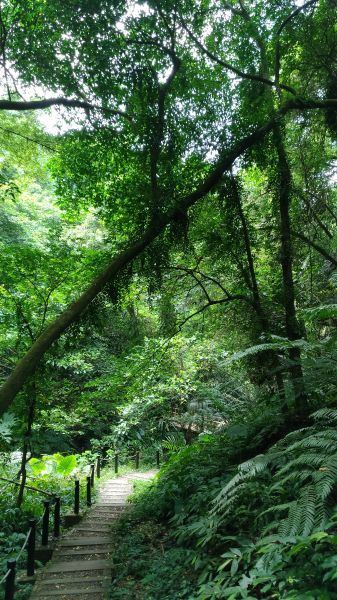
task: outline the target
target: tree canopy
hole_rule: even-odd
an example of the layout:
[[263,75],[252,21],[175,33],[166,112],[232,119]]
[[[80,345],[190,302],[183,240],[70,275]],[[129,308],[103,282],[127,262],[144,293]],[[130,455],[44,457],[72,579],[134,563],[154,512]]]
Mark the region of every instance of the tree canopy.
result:
[[[241,558],[225,555],[232,570],[227,588],[240,586],[252,569],[273,575],[278,583],[279,571],[259,562],[259,524],[263,522],[263,544],[269,530],[283,546],[284,581],[293,579],[285,564],[293,550],[291,536],[330,532],[336,477],[334,454],[336,332],[337,130],[337,0],[136,0],[1,0],[0,5],[0,220],[1,226],[0,349],[0,441],[5,451],[17,444],[23,455],[21,477],[23,481],[28,452],[98,451],[163,449],[171,459],[150,494],[140,498],[140,507],[156,506],[164,521],[172,517],[174,534],[185,550],[193,546],[196,569],[202,569],[195,598],[253,597],[224,595],[219,555],[232,534],[240,547]],[[201,473],[209,455],[213,465]],[[305,542],[308,553],[317,539]],[[241,539],[242,530],[255,545]],[[260,511],[255,502],[264,493]]]

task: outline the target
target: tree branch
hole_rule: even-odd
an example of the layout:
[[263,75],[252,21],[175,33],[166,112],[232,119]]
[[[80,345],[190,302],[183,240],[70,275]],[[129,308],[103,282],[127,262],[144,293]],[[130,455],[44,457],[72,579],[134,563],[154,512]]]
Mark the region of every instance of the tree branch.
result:
[[213,305],[226,304],[233,301],[245,301],[251,304],[249,299],[244,296],[239,295],[235,295],[228,298],[224,298],[217,300],[211,300],[204,305],[203,306],[180,322],[178,326],[178,331],[181,331],[182,328],[189,320],[205,311],[208,308]]
[[317,3],[318,0],[310,0],[299,7],[290,14],[288,16],[281,24],[278,29],[276,33],[276,37],[275,60],[275,83],[278,88],[282,88],[282,84],[279,84],[280,64],[280,37],[282,32],[289,22],[295,17],[302,11],[311,6]]
[[327,250],[326,250],[321,246],[303,234],[302,233],[294,232],[293,230],[292,234],[294,237],[300,239],[313,248],[325,258],[333,265],[337,268],[337,259],[330,255]]
[[70,99],[60,97],[58,98],[53,98],[40,100],[22,101],[0,100],[0,110],[4,110],[23,111],[45,109],[54,106],[64,106],[68,108],[81,108],[85,110],[97,110],[111,115],[120,116],[132,122],[131,116],[124,112],[119,110],[115,110],[99,106],[85,101]]
[[[226,62],[219,58],[210,51],[201,43],[187,26],[183,19],[181,17],[180,19],[182,26],[200,50],[209,58],[214,62],[227,69],[231,71],[241,78],[259,82],[272,87],[276,86],[276,82],[262,76],[254,74],[246,73],[242,71],[230,63]],[[285,84],[280,84],[280,87],[285,90],[296,96],[297,94],[295,89]]]
[[42,142],[30,137],[10,129],[0,126],[0,130],[6,133],[17,136],[29,142],[34,143],[41,146],[50,151],[54,152],[54,148]]

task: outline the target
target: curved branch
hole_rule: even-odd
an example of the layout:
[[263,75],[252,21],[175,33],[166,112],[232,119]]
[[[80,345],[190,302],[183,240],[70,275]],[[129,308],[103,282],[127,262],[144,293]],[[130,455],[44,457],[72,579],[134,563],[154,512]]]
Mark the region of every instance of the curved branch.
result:
[[233,301],[243,301],[247,302],[251,305],[250,299],[244,296],[240,295],[236,295],[225,298],[217,300],[211,300],[204,305],[196,311],[192,313],[181,322],[179,323],[178,327],[178,331],[181,331],[182,328],[189,320],[205,311],[208,308],[213,305],[226,304]]
[[4,110],[23,111],[45,109],[54,106],[64,106],[68,108],[81,108],[85,110],[98,110],[111,115],[120,116],[132,122],[132,118],[126,113],[122,111],[103,107],[84,101],[59,97],[57,98],[53,98],[40,100],[22,101],[0,100],[0,110]]
[[[198,39],[187,26],[183,19],[181,18],[181,22],[182,26],[200,50],[214,62],[227,69],[231,71],[241,78],[259,82],[272,87],[277,86],[276,82],[262,76],[254,74],[246,73],[242,71],[230,63],[226,62],[219,58],[206,48]],[[296,96],[297,94],[295,89],[285,84],[281,84],[278,86]]]

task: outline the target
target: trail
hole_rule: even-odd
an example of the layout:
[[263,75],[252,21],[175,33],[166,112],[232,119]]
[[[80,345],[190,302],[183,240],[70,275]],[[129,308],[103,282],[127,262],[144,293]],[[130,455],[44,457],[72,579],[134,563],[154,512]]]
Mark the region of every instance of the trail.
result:
[[38,571],[38,577],[29,600],[75,600],[79,598],[83,600],[105,600],[111,581],[111,566],[110,553],[112,540],[111,535],[111,525],[113,521],[125,508],[127,498],[133,490],[132,481],[150,479],[157,471],[152,470],[145,472],[134,472],[105,482],[99,490],[97,501],[78,525],[65,533],[56,546],[51,561],[42,569]]

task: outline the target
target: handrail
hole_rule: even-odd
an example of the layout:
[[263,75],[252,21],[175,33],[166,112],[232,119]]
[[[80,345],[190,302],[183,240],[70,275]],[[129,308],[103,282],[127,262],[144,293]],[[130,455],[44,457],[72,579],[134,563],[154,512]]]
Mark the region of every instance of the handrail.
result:
[[[34,575],[35,538],[36,530],[36,526],[42,522],[42,545],[48,545],[49,517],[49,510],[50,500],[44,500],[45,507],[42,514],[38,521],[35,519],[30,520],[30,526],[22,546],[19,551],[15,559],[8,560],[7,565],[7,571],[0,581],[0,585],[6,582],[5,600],[14,598],[16,570],[17,564],[28,543],[27,572],[28,577]],[[101,462],[114,460],[112,457],[104,457],[98,456],[94,464],[88,465],[88,474],[86,478],[86,502],[88,507],[91,506],[91,490],[94,486],[95,474],[95,464],[96,462],[96,477],[100,477]],[[58,537],[60,533],[60,498],[54,493],[43,490],[24,484],[24,488],[37,492],[49,497],[55,503],[54,520],[54,537]],[[79,514],[79,480],[75,480],[75,492],[74,515]],[[128,457],[128,459],[135,459],[137,470],[139,467],[140,451],[136,451],[134,455]],[[0,477],[1,480],[17,486],[22,486],[20,482],[6,478]],[[118,462],[119,454],[117,451],[114,456],[115,466],[115,473],[118,473]],[[156,463],[159,468],[159,449],[156,452]]]
[[11,571],[10,568],[0,581],[0,585],[5,582],[7,578]]
[[29,529],[24,542],[16,558],[14,559],[18,562],[22,554],[22,553],[26,546],[28,542],[32,529],[31,527],[30,529]]
[[[16,557],[7,562],[7,571],[0,581],[0,585],[6,583],[5,598],[13,598],[17,563],[20,559],[28,543],[27,575],[34,575],[35,536],[36,528],[42,521],[42,545],[48,545],[49,517],[49,508],[50,502],[55,503],[54,524],[54,536],[58,537],[60,529],[60,499],[55,492],[50,492],[25,484],[23,488],[42,494],[51,499],[44,501],[45,507],[38,521],[35,519],[30,520],[31,526],[27,533],[23,543]],[[87,506],[91,505],[91,492],[90,487],[94,487],[94,481],[95,463],[88,466],[89,475],[87,478]],[[0,476],[0,480],[12,485],[21,486],[21,482]],[[100,477],[100,456],[97,460],[97,476]],[[79,501],[79,480],[74,483],[78,483],[78,503]]]
[[[27,489],[38,492],[45,495],[52,497],[53,497],[57,494],[49,492],[24,484],[24,487]],[[0,476],[0,480],[5,481],[20,487],[23,484],[17,481],[1,477]]]

